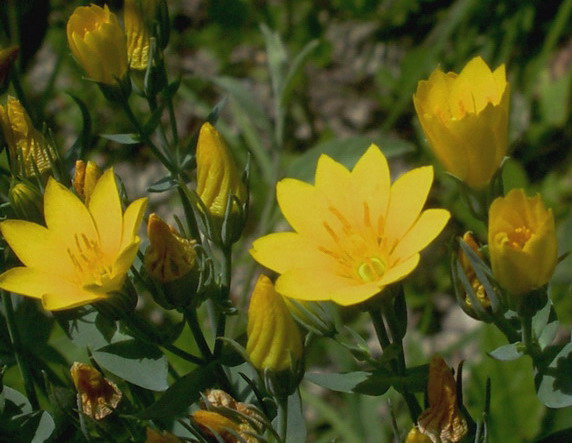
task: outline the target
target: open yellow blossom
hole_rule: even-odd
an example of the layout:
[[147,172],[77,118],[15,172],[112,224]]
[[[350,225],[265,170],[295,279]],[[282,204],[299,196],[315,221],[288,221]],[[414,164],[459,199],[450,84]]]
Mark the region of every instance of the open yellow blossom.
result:
[[67,36],[69,46],[74,57],[81,65],[91,80],[98,82],[113,85],[123,78],[128,69],[127,46],[126,37],[116,16],[109,9],[107,5],[102,8],[93,4],[89,6],[77,7],[67,23]]
[[147,202],[145,198],[136,200],[123,212],[113,170],[109,169],[104,173],[95,186],[87,206],[67,188],[50,178],[44,194],[44,216],[47,227],[21,220],[6,220],[0,224],[0,230],[6,241],[24,266],[12,268],[0,275],[0,289],[40,299],[47,310],[66,309],[106,299],[110,293],[121,289],[128,270],[136,256],[140,240],[137,234]]
[[129,62],[129,66],[133,69],[142,70],[147,68],[149,60],[150,40],[152,35],[151,28],[151,24],[155,17],[158,4],[158,0],[125,0],[124,5],[124,20],[125,30],[127,37],[127,49]]
[[274,233],[256,240],[250,252],[259,263],[281,274],[276,283],[276,290],[285,296],[302,300],[331,300],[343,306],[363,302],[381,291],[385,286],[403,279],[415,269],[419,261],[419,253],[442,231],[450,216],[445,209],[430,209],[422,211],[433,180],[433,167],[421,167],[405,173],[391,185],[387,160],[379,148],[373,144],[350,171],[326,155],[319,157],[314,185],[288,178],[277,183],[277,199],[284,216],[296,232]]
[[522,189],[513,189],[504,197],[500,197],[494,200],[489,210],[489,227],[488,238],[491,263],[494,276],[501,286],[513,294],[520,295],[542,286],[550,280],[557,263],[557,243],[554,218],[551,210],[546,208],[540,195],[528,198]]
[[[418,418],[418,431],[430,438],[432,442],[453,443],[461,441],[468,431],[468,427],[466,421],[460,412],[458,404],[456,383],[450,368],[447,365],[443,358],[438,355],[434,355],[430,363],[429,370],[429,377],[427,389],[429,408],[424,411]],[[411,441],[423,442],[419,436],[419,439]]]
[[48,154],[49,146],[42,133],[35,129],[28,114],[18,99],[8,95],[6,106],[0,105],[0,128],[7,146],[12,170],[20,174],[27,176],[33,176],[37,171],[41,173],[50,168],[50,162]]
[[302,336],[281,295],[276,292],[270,279],[264,275],[260,275],[252,294],[248,311],[248,325],[247,329],[248,337],[246,352],[251,362],[257,369],[262,370],[268,369],[276,372],[287,370],[294,367],[297,361],[301,359],[303,351]]
[[458,75],[453,72],[444,73],[440,68],[436,69],[427,80],[419,82],[414,99],[415,108],[424,132],[435,155],[447,170],[471,187],[477,189],[485,187],[490,181],[507,152],[508,142],[508,129],[510,88],[506,79],[505,66],[501,65],[493,73],[481,57],[474,57]]
[[108,380],[95,368],[87,364],[75,362],[72,366],[70,371],[74,385],[78,393],[82,412],[93,419],[100,420],[111,414],[119,403],[122,397],[122,393],[114,383]]

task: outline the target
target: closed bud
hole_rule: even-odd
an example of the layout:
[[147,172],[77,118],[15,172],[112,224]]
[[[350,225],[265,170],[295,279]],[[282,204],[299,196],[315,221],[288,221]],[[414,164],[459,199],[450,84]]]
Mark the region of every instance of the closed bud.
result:
[[0,94],[2,94],[6,89],[8,85],[8,75],[13,64],[17,57],[19,50],[19,46],[10,46],[10,47],[0,50]]
[[430,438],[433,443],[442,442],[456,443],[462,440],[468,432],[468,424],[459,409],[456,383],[451,370],[440,355],[434,355],[429,366],[429,374],[427,390],[427,394],[429,407],[418,418],[418,429],[408,442],[426,442],[416,433],[420,433]]
[[31,182],[13,182],[9,191],[9,201],[16,217],[16,218],[42,224],[44,220],[43,199],[42,193]]
[[[210,123],[206,122],[201,128],[199,135],[196,154],[197,170],[197,192],[218,228],[222,228],[224,222],[227,226],[227,230],[232,230],[232,225],[242,223],[239,219],[243,211],[242,207],[247,197],[247,191],[231,154],[219,133]],[[238,235],[228,235],[236,240]],[[227,209],[229,202],[231,207]],[[227,213],[231,214],[226,218]]]
[[9,96],[5,107],[0,104],[0,124],[5,142],[8,148],[11,167],[15,174],[29,177],[36,175],[37,172],[42,173],[50,169],[50,157],[51,149],[45,138],[41,132],[34,128],[30,118],[20,101],[13,97]]
[[78,393],[79,401],[82,413],[95,420],[100,420],[112,413],[119,403],[122,397],[122,393],[114,383],[106,379],[98,370],[91,366],[83,363],[75,362],[72,366],[70,370],[73,382]]
[[[461,248],[459,251],[459,259],[464,272],[480,304],[485,308],[490,308],[491,303],[486,293],[486,291],[483,285],[478,279],[472,265],[471,265],[470,261]],[[483,256],[479,249],[479,247],[470,231],[467,231],[463,236],[463,240],[475,253],[479,258],[483,259]],[[466,305],[470,310],[472,306],[471,301],[466,292],[464,299]]]
[[520,296],[539,288],[548,283],[554,271],[557,261],[557,243],[554,218],[551,210],[546,208],[540,195],[533,197],[527,197],[523,189],[513,189],[506,196],[495,199],[489,209],[488,243],[493,274],[499,285],[514,295]]
[[159,0],[125,0],[124,5],[124,22],[127,39],[127,49],[129,65],[132,69],[141,70],[146,69],[149,63],[150,41],[153,34],[152,29],[153,23],[156,19]]
[[433,152],[446,169],[473,189],[481,189],[487,186],[496,172],[507,152],[510,88],[506,79],[505,66],[501,65],[493,73],[481,57],[475,57],[464,68],[459,75],[453,72],[445,73],[439,68],[432,73],[428,80],[424,80],[419,83],[413,99],[419,120]]
[[303,350],[302,336],[287,307],[281,295],[276,292],[273,284],[267,276],[261,275],[258,280],[252,294],[248,311],[248,324],[247,328],[248,338],[246,352],[253,366],[262,371],[268,370],[278,372],[289,370],[293,371],[302,358]]
[[108,85],[117,85],[126,75],[128,70],[127,45],[125,34],[117,18],[106,5],[102,8],[93,4],[89,6],[77,7],[67,23],[67,38],[73,56],[83,68],[91,80]]
[[73,187],[79,197],[87,204],[88,204],[96,184],[103,172],[97,165],[95,162],[91,161],[86,162],[81,160],[76,160],[75,169],[73,180]]
[[282,297],[288,309],[295,319],[307,329],[315,334],[332,337],[337,333],[333,318],[325,307],[323,303],[311,301],[296,300],[286,297]]
[[146,430],[146,443],[180,443],[181,441],[179,438],[172,434],[167,432],[160,432],[148,427]]

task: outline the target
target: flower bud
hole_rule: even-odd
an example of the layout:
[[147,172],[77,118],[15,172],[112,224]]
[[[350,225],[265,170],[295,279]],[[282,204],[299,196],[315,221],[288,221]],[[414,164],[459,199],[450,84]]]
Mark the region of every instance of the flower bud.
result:
[[172,434],[167,432],[160,432],[148,427],[146,430],[146,443],[180,443],[181,441],[179,438]]
[[125,0],[124,5],[124,22],[127,39],[127,52],[130,69],[143,70],[147,68],[149,62],[150,40],[152,36],[152,23],[155,19],[158,5],[158,0]]
[[411,429],[406,438],[405,443],[433,443],[433,440],[428,436],[421,432],[417,426],[416,426]]
[[36,175],[36,172],[43,173],[50,168],[50,158],[48,152],[51,149],[41,132],[35,129],[28,114],[20,102],[16,98],[9,96],[5,107],[0,104],[0,124],[5,142],[8,148],[9,156],[12,170],[17,174],[21,174],[25,176],[31,176]]
[[12,208],[17,218],[42,224],[44,223],[43,197],[42,193],[30,182],[13,182],[9,191],[9,200]]
[[206,436],[214,438],[220,437],[226,443],[231,443],[240,441],[234,436],[239,434],[239,424],[219,413],[205,410],[197,410],[191,416],[192,420]]
[[307,329],[315,334],[332,337],[337,333],[333,318],[325,308],[323,303],[311,301],[297,300],[286,297],[282,297],[288,309],[295,319]]
[[151,276],[160,282],[170,282],[179,279],[187,274],[195,267],[197,257],[194,247],[196,241],[184,238],[178,233],[176,229],[168,225],[159,217],[155,214],[151,214],[148,221],[147,231],[150,244],[145,253],[144,264],[147,271]]
[[115,384],[108,380],[96,369],[89,365],[77,362],[75,362],[70,369],[72,379],[79,396],[82,413],[95,420],[100,420],[112,413],[119,403],[122,397],[122,393]]
[[[199,135],[196,154],[197,170],[197,193],[213,218],[220,224],[225,217],[229,198],[231,203],[230,216],[234,220],[242,211],[241,205],[246,201],[247,191],[229,151],[219,133],[210,123],[206,122],[201,128]],[[226,220],[232,224],[234,221]]]
[[8,75],[13,64],[17,57],[19,50],[19,46],[10,46],[10,47],[0,50],[0,94],[2,94],[6,89],[8,85]]
[[261,275],[258,280],[252,294],[248,311],[248,325],[247,330],[248,338],[246,352],[253,366],[260,370],[270,370],[276,372],[293,369],[302,357],[303,351],[302,337],[299,330],[280,295],[275,291],[274,286],[268,277]]
[[[461,414],[458,404],[457,391],[456,383],[451,370],[447,365],[443,358],[438,355],[434,355],[429,366],[429,376],[427,390],[427,394],[429,407],[421,413],[418,419],[418,431],[430,438],[432,442],[449,442],[453,443],[461,441],[468,432],[467,422]],[[410,440],[413,442],[424,442],[420,438],[416,440]]]
[[96,184],[103,172],[97,165],[95,162],[91,161],[85,162],[81,160],[76,160],[75,169],[73,180],[73,187],[79,197],[84,201],[87,206]]
[[117,85],[127,73],[128,66],[126,38],[117,18],[106,5],[102,8],[93,4],[89,6],[77,7],[67,23],[67,38],[73,56],[83,68],[91,80],[108,85]]
[[[461,248],[459,251],[459,259],[464,272],[479,302],[485,308],[490,308],[491,303],[486,293],[486,291],[483,285],[478,279],[470,261]],[[463,241],[476,253],[479,258],[483,259],[483,256],[471,232],[467,231],[463,236]],[[464,300],[468,308],[471,308],[471,301],[465,292]]]
[[546,208],[540,195],[533,197],[527,197],[522,189],[513,189],[506,196],[495,199],[489,209],[489,222],[488,241],[493,275],[500,285],[514,295],[523,295],[548,283],[554,271],[557,261],[557,243],[554,219],[551,209]]
[[481,57],[474,57],[458,75],[453,72],[445,73],[438,68],[432,73],[428,80],[424,80],[419,83],[413,99],[419,120],[433,152],[446,169],[473,189],[482,189],[490,182],[507,152],[508,142],[509,96],[509,85],[506,79],[505,66],[501,65],[493,73]]

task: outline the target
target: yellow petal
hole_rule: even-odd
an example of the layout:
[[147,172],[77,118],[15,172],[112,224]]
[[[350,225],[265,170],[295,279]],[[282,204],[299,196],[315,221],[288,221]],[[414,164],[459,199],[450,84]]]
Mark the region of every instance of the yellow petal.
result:
[[327,300],[331,300],[333,292],[340,291],[345,287],[352,287],[361,284],[355,280],[338,276],[331,269],[303,268],[297,268],[288,271],[281,275],[277,280],[275,285],[276,291],[288,297],[300,300],[312,300],[316,301]]
[[71,275],[74,271],[74,267],[69,255],[54,238],[46,228],[37,224],[22,220],[6,220],[0,224],[2,234],[14,252],[24,265],[40,269],[44,269],[47,273],[53,273],[53,275]]
[[391,194],[386,223],[385,235],[389,242],[394,242],[399,241],[410,228],[419,216],[427,198],[433,179],[433,167],[421,167],[410,171],[404,174],[395,181],[391,188]]
[[131,203],[126,210],[123,219],[123,228],[121,245],[121,249],[125,248],[128,244],[132,242],[139,228],[147,206],[148,200],[147,198],[140,198]]
[[380,281],[376,283],[381,286],[386,286],[397,281],[401,280],[410,274],[417,266],[419,262],[420,258],[420,254],[416,254],[409,258],[404,261],[394,265],[384,274]]
[[307,183],[294,179],[287,178],[279,181],[276,188],[277,194],[277,200],[284,216],[288,222],[296,232],[315,238],[317,242],[329,242],[329,238],[322,223],[326,209],[324,200],[318,192],[315,187]]
[[[334,259],[319,251],[317,246],[304,238],[299,234],[291,232],[284,233],[279,233],[271,234],[256,240],[250,252],[254,259],[266,267],[279,273],[283,273],[290,269],[298,268],[335,265]],[[279,254],[275,253],[279,250]]]
[[63,248],[69,248],[76,249],[76,234],[83,234],[92,240],[98,239],[98,235],[92,218],[89,212],[83,203],[73,193],[50,177],[45,191],[44,202],[45,219],[48,228],[58,240],[63,243]]
[[89,210],[92,216],[99,234],[101,248],[103,253],[109,256],[113,256],[118,253],[122,237],[123,217],[121,203],[113,170],[113,168],[106,170],[96,184],[88,204]]
[[350,181],[351,175],[347,168],[323,153],[318,160],[315,178],[315,185],[316,191],[323,195],[327,200],[328,206],[335,207],[337,211],[353,222],[353,204],[352,197],[348,191],[352,185]]
[[105,299],[106,297],[105,293],[82,290],[65,292],[62,288],[56,292],[46,292],[42,297],[42,304],[45,310],[54,311],[73,308]]
[[444,228],[450,217],[449,211],[442,209],[429,209],[422,212],[419,218],[413,226],[400,241],[391,253],[392,258],[396,258],[404,260],[419,252],[435,239]]
[[371,283],[349,286],[343,286],[331,293],[331,300],[340,305],[347,306],[363,302],[380,292],[384,288],[377,283]]
[[15,267],[0,275],[0,287],[7,291],[36,298],[42,298],[43,295],[49,292],[56,293],[61,293],[80,294],[80,288],[72,282],[61,278],[54,278],[54,274],[26,267]]

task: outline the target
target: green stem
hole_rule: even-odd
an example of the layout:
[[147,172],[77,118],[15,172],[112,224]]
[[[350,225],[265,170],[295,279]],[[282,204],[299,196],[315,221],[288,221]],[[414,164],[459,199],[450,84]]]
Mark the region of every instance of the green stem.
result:
[[288,421],[288,397],[277,397],[278,409],[278,433],[282,442],[286,441]]
[[6,316],[6,320],[17,363],[22,377],[27,397],[34,411],[39,409],[39,404],[30,368],[27,360],[24,354],[15,319],[15,315],[10,293],[2,291],[3,300]]
[[521,337],[518,333],[513,327],[507,320],[504,316],[500,315],[495,317],[494,322],[497,327],[505,336],[510,343],[514,343],[519,341]]
[[[231,247],[223,249],[223,263],[221,275],[222,283],[221,289],[222,291],[221,297],[224,302],[229,298],[230,289],[232,262],[232,252]],[[219,312],[218,319],[216,325],[214,355],[217,359],[222,350],[223,343],[221,340],[217,340],[217,337],[224,337],[226,326],[226,316],[224,312]]]
[[172,344],[163,344],[162,347],[174,354],[190,362],[194,363],[198,365],[202,365],[206,362],[204,360],[198,357],[183,350]]
[[532,317],[528,315],[521,315],[520,317],[522,329],[522,342],[525,346],[526,352],[535,362],[538,357],[540,353],[540,350],[537,343],[535,342],[532,331]]
[[383,351],[385,351],[387,347],[391,344],[382,318],[381,313],[377,308],[373,308],[369,310],[370,316],[375,329],[378,340]]
[[140,136],[142,141],[150,148],[153,153],[166,168],[176,177],[177,172],[171,161],[169,160],[151,140],[144,130],[139,121],[133,112],[129,104],[128,99],[126,99],[121,102],[126,115],[135,128],[137,132]]
[[190,329],[192,333],[198,348],[201,353],[205,359],[209,361],[213,359],[213,355],[201,329],[199,324],[197,315],[196,310],[192,309],[187,309],[185,312],[185,318]]

